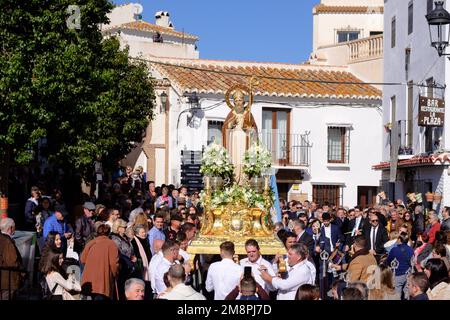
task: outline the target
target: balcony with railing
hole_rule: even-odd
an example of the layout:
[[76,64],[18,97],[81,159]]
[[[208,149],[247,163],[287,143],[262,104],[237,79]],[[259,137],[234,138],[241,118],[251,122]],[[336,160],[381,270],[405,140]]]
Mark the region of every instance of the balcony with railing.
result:
[[303,134],[289,134],[281,132],[278,130],[262,130],[258,135],[259,140],[271,153],[274,166],[283,167],[309,167],[310,163],[310,157],[311,145],[309,141],[309,133]]
[[391,130],[385,125],[386,130],[389,130],[390,134],[390,140],[391,148],[398,148],[398,154],[399,158],[410,158],[413,154],[412,142],[413,124],[411,120],[399,120],[394,123],[394,125]]
[[347,42],[348,50],[348,55],[349,53],[348,62],[351,63],[374,59],[383,57],[383,35],[378,35],[369,37],[353,41]]

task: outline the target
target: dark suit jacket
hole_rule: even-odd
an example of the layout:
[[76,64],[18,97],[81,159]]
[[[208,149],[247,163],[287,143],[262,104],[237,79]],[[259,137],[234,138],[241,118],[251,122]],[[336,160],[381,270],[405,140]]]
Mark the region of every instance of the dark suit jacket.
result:
[[342,234],[345,234],[348,230],[348,228],[350,220],[346,217],[342,220],[339,218],[334,219],[332,223],[339,227]]
[[[377,254],[384,254],[386,251],[384,247],[384,244],[389,240],[386,228],[379,224],[376,236],[375,243],[375,250]],[[370,239],[372,230],[372,226],[366,226],[363,230],[363,234],[365,237],[367,241],[368,248],[370,249],[371,244],[371,240]]]
[[308,248],[309,254],[312,255],[314,251],[314,241],[312,236],[308,233],[305,231],[302,235],[297,242],[305,244]]
[[342,246],[344,242],[344,238],[339,228],[335,225],[331,224],[331,239],[333,247],[331,249],[329,239],[326,237],[325,232],[324,226],[321,227],[320,232],[319,244],[322,251],[324,250],[330,253],[334,250],[337,242],[340,242]]

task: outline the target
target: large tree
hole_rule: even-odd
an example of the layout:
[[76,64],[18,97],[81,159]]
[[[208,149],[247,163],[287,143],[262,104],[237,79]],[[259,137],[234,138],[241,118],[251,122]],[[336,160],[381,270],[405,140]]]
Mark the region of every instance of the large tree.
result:
[[[106,15],[113,7],[108,0],[0,0],[0,163],[3,193],[9,164],[13,161],[20,164],[27,164],[34,156],[33,151],[40,138],[47,138],[46,152],[50,162],[85,175],[99,155],[104,161],[122,157],[130,151],[133,141],[141,141],[142,134],[153,115],[154,93],[148,71],[145,65],[130,61],[127,50],[121,50],[117,38],[104,39],[99,28],[100,24],[109,22]],[[66,22],[77,22],[70,16],[69,5],[79,5],[80,13],[80,28],[71,28]]]

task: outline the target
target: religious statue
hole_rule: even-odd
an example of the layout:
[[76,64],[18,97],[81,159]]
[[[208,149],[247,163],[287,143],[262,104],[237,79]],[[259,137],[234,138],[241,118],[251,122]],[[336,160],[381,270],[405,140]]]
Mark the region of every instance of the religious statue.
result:
[[[243,171],[243,162],[244,154],[257,137],[257,129],[255,121],[251,113],[251,106],[253,102],[252,87],[256,78],[252,77],[249,82],[249,86],[238,84],[233,86],[226,92],[225,101],[231,110],[224,123],[222,131],[223,145],[228,151],[234,168],[234,182],[219,190],[211,187],[209,176],[205,176],[205,186],[202,203],[204,208],[199,235],[191,243],[188,250],[190,254],[220,254],[220,244],[226,241],[234,241],[236,254],[245,254],[245,243],[249,238],[256,239],[260,245],[263,253],[268,255],[285,254],[286,251],[281,241],[275,237],[271,216],[271,209],[274,204],[268,178],[263,191],[264,203],[255,204],[246,197],[247,192],[251,192],[251,187],[246,183]],[[217,195],[229,193],[232,201],[222,201]],[[283,270],[283,265],[279,264],[279,269]]]
[[[256,139],[256,124],[251,112],[251,105],[253,101],[253,97],[251,89],[242,85],[235,85],[228,90],[225,97],[226,102],[231,110],[225,121],[223,128],[223,145],[229,152],[231,156],[231,160],[234,166],[234,178],[236,183],[242,185],[244,184],[244,176],[242,172],[242,160],[245,152],[249,147],[251,140]],[[248,102],[245,102],[245,97],[247,94],[249,98]],[[230,97],[232,97],[234,104],[230,102]]]

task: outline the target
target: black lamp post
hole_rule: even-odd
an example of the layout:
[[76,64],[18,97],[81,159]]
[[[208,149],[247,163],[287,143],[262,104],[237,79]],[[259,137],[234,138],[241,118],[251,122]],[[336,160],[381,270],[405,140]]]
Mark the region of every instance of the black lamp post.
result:
[[431,45],[437,50],[439,56],[446,56],[450,55],[445,53],[445,49],[449,44],[449,39],[450,33],[448,29],[448,25],[450,25],[450,13],[444,9],[444,1],[435,1],[435,8],[430,13],[425,16],[428,22],[429,28]]

